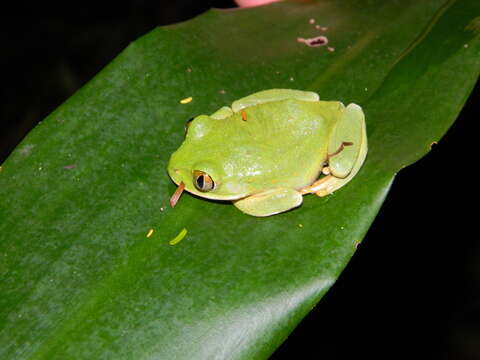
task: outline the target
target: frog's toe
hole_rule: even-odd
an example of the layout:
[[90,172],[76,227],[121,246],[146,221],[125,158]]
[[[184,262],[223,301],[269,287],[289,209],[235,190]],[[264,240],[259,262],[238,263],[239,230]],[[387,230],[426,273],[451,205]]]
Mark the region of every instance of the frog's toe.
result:
[[332,193],[339,187],[341,186],[340,183],[344,179],[339,179],[332,175],[328,175],[323,177],[315,182],[311,185],[301,189],[300,192],[302,194],[315,194],[320,197],[326,196]]

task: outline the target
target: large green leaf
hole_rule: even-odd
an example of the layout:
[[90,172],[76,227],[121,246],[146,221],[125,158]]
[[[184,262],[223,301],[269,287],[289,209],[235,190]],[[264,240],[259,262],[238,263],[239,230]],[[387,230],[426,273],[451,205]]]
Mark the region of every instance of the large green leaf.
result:
[[[382,203],[396,172],[426,154],[432,142],[439,140],[457,116],[477,78],[480,66],[480,3],[476,0],[450,1],[348,1],[334,0],[304,4],[280,3],[260,8],[231,11],[213,10],[189,22],[157,29],[133,43],[96,77],[32,131],[3,165],[0,175],[0,273],[0,359],[148,359],[266,359],[329,288],[350,259]],[[208,113],[247,94],[267,88],[295,88],[318,91],[322,98],[360,103],[366,112],[370,151],[365,166],[349,185],[327,198],[308,196],[300,209],[268,218],[255,218],[243,214],[232,206],[184,195],[175,209],[166,207],[174,186],[165,171],[169,156],[182,142],[184,121],[198,113]],[[308,19],[328,28],[326,34],[334,51],[306,46],[295,39],[320,33]],[[185,227],[188,235],[174,246],[168,243]],[[192,95],[193,101],[182,106],[178,100]]]

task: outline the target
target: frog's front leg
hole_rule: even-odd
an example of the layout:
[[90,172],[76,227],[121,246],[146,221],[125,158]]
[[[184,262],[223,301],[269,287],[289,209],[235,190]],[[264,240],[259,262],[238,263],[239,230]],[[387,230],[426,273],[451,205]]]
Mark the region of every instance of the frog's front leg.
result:
[[235,206],[243,212],[250,215],[262,217],[272,215],[286,211],[299,206],[302,203],[303,199],[302,195],[295,189],[283,188],[278,188],[276,189],[271,189],[233,202]]
[[367,154],[367,142],[365,120],[362,109],[357,104],[350,104],[345,109],[334,130],[328,146],[328,154],[327,159],[329,168],[324,170],[328,175],[315,182],[311,185],[300,190],[301,194],[315,193],[319,196],[326,196],[348,183],[357,173],[363,164]]

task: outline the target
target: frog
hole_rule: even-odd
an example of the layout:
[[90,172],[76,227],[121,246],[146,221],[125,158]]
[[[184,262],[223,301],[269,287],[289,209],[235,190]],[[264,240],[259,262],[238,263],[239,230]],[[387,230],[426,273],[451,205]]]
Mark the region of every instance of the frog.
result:
[[234,206],[246,214],[258,217],[264,217],[286,212],[302,205],[304,195],[315,194],[320,197],[325,197],[349,183],[357,174],[364,163],[368,152],[365,116],[361,107],[353,102],[346,106],[341,101],[322,101],[316,92],[303,90],[275,88],[259,91],[234,101],[230,106],[224,106],[210,115],[200,115],[193,118],[187,129],[185,139],[178,149],[172,153],[167,168],[169,176],[178,187],[170,204],[174,206],[183,190],[201,198],[232,202]]

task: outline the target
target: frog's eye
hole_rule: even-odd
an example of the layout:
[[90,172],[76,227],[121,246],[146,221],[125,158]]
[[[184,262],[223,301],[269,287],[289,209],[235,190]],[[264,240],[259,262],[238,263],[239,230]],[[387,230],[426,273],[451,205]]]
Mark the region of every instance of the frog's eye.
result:
[[195,186],[199,191],[206,192],[210,191],[214,188],[215,184],[212,178],[206,173],[202,171],[198,170],[194,170],[193,175],[194,181],[193,181]]

